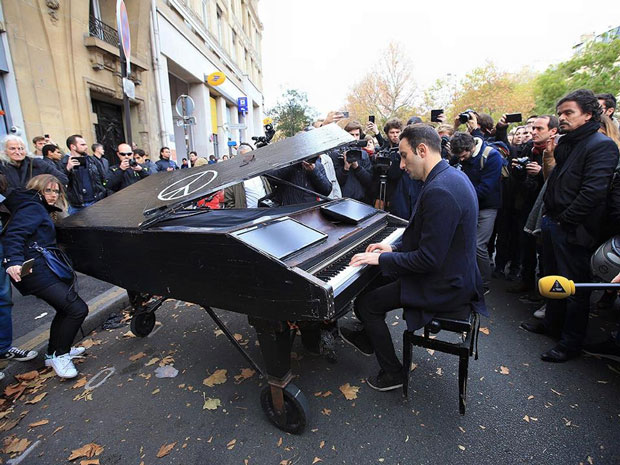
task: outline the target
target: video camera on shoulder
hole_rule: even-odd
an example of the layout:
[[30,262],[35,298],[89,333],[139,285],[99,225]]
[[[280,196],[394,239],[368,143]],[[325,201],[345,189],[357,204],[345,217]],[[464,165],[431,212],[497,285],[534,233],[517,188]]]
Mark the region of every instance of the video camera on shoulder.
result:
[[271,118],[267,118],[263,121],[264,125],[265,136],[252,136],[252,140],[256,142],[256,147],[259,148],[263,147],[269,144],[276,132],[274,128],[272,123]]

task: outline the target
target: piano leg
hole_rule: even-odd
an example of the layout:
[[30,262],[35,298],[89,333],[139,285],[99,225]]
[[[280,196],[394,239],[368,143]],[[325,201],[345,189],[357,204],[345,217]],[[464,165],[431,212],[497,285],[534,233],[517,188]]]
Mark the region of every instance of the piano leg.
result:
[[261,405],[269,420],[282,430],[295,434],[302,433],[307,423],[309,415],[309,409],[307,401],[304,395],[294,384],[290,383],[292,376],[290,359],[292,339],[290,329],[287,322],[261,319],[252,317],[248,319],[256,331],[266,370],[268,384],[261,393]]

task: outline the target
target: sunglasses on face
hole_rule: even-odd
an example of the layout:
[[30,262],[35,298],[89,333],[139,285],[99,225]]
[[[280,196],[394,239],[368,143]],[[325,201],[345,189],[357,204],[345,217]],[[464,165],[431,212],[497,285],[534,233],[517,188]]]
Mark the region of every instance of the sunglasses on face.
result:
[[123,152],[119,152],[119,155],[122,156],[132,156],[133,154],[133,152],[127,152],[129,153]]

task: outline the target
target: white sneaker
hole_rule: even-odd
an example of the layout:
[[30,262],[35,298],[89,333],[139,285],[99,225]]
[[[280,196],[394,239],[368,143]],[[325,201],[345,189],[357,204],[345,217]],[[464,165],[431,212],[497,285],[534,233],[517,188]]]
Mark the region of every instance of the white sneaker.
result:
[[[49,359],[49,366],[51,366],[59,377],[64,378],[72,378],[76,377],[78,373],[72,361],[71,353],[67,353],[59,356],[54,355]],[[46,364],[47,366],[47,359]]]
[[543,319],[545,318],[546,310],[546,304],[542,306],[539,309],[534,312],[533,316],[538,319]]
[[[70,350],[69,354],[71,358],[81,357],[83,353],[84,354],[86,350],[84,347],[71,347]],[[52,366],[50,360],[51,362],[52,356],[47,354],[45,356],[45,365],[46,367],[50,367]]]

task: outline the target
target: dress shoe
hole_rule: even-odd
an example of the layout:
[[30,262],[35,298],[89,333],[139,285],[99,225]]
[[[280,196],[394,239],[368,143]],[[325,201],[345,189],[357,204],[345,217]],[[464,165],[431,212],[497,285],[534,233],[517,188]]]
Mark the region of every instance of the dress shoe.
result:
[[558,363],[562,363],[577,357],[579,355],[579,351],[570,351],[559,345],[540,355],[543,361]]
[[546,334],[547,332],[543,321],[536,319],[532,320],[528,320],[521,323],[520,327],[530,332],[537,334]]

